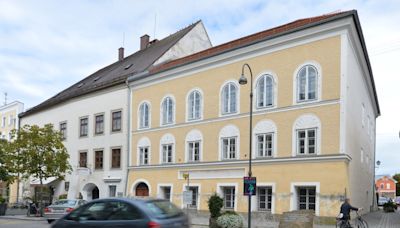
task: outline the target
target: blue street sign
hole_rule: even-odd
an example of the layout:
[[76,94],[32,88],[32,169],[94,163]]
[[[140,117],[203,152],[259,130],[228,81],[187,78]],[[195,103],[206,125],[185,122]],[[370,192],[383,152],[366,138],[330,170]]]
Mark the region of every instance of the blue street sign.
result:
[[244,195],[256,195],[256,177],[244,177]]

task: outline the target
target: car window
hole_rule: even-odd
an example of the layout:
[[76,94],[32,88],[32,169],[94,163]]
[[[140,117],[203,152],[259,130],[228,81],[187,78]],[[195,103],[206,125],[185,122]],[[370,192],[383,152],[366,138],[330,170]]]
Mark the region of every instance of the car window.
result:
[[124,202],[110,202],[107,207],[113,208],[111,212],[108,216],[108,220],[137,220],[143,218],[141,212],[135,207]]
[[92,203],[84,207],[84,209],[80,211],[79,215],[78,213],[79,220],[107,220],[107,215],[110,213],[111,209],[112,208],[107,207],[107,203],[105,202],[94,202],[96,203]]
[[156,218],[168,218],[178,216],[182,214],[183,212],[173,204],[168,201],[160,201],[156,200],[158,201],[150,201],[146,203],[147,208],[153,213]]
[[52,205],[63,206],[75,206],[76,202],[76,200],[59,200],[61,201],[57,201],[52,204]]

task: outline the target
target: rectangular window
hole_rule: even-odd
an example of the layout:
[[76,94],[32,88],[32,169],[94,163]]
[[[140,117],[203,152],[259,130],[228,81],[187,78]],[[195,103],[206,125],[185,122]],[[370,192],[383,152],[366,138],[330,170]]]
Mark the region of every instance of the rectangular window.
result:
[[80,137],[83,137],[88,136],[88,119],[86,116],[85,118],[81,118],[80,121]]
[[192,200],[190,205],[189,203],[189,208],[197,209],[198,205],[198,198],[199,194],[198,187],[196,186],[189,186],[189,191],[192,191]]
[[297,131],[297,154],[301,155],[310,154],[315,154],[316,152],[316,129],[303,129]]
[[6,124],[6,117],[3,117],[2,120],[2,127],[4,128]]
[[79,157],[79,166],[81,167],[85,167],[86,169],[87,165],[87,152],[80,152]]
[[390,183],[387,183],[386,189],[390,189]]
[[120,111],[114,111],[116,112],[112,112],[112,132],[116,132],[121,131],[122,121],[122,112]]
[[232,137],[228,138],[223,138],[222,141],[222,153],[223,159],[228,159],[226,160],[232,159],[236,159],[236,137]]
[[99,151],[95,151],[95,169],[103,169],[103,151],[101,150],[97,150]]
[[120,168],[121,166],[121,150],[120,148],[116,148],[111,150],[112,152],[112,161],[111,165],[112,164],[111,168]]
[[70,183],[71,182],[67,181],[64,183],[64,187],[65,191],[69,192],[67,191],[69,191],[69,187]]
[[188,161],[191,162],[195,162],[200,160],[200,143],[199,141],[195,141],[193,142],[188,142],[189,157]]
[[8,125],[11,126],[13,123],[13,117],[11,114],[9,117],[9,121]]
[[109,197],[116,197],[116,186],[114,185],[110,185],[109,188]]
[[96,135],[103,134],[104,132],[104,115],[102,114],[100,115],[96,115],[95,118],[95,133]]
[[316,194],[316,188],[314,187],[299,187],[297,188],[298,194],[298,209],[301,210],[315,210]]
[[272,156],[273,148],[273,134],[271,133],[267,133],[269,134],[260,134],[256,136],[257,138],[257,157],[268,157]]
[[172,163],[172,156],[173,144],[166,144],[162,145],[162,163]]
[[139,159],[140,165],[148,165],[149,163],[149,147],[140,147],[139,150]]
[[258,187],[257,190],[258,206],[258,210],[263,211],[270,211],[272,206],[272,188],[270,187]]
[[65,140],[67,137],[67,124],[66,122],[62,122],[61,124],[60,122],[60,131],[62,139]]
[[165,186],[161,187],[161,192],[162,196],[161,196],[162,198],[167,200],[171,200],[171,187],[169,186]]
[[224,209],[234,209],[235,201],[235,187],[225,187],[224,186],[223,191]]

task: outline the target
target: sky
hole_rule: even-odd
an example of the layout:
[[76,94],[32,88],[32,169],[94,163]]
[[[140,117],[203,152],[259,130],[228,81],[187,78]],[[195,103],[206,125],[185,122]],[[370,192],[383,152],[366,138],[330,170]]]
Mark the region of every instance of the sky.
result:
[[71,0],[67,1],[55,0],[0,0],[0,105],[4,102],[4,93],[8,92],[8,102],[18,100],[25,103],[25,108],[30,108],[40,103],[99,69],[116,61],[118,48],[124,45],[126,56],[139,49],[139,37],[145,34],[160,39],[200,19],[203,21],[213,45],[217,45],[247,35],[299,19],[338,11],[356,9],[359,15],[374,75],[382,115],[377,118],[376,137],[377,160],[382,161],[376,174],[391,174],[400,172],[400,101],[400,76],[397,71],[400,59],[400,0],[358,0],[350,1],[340,0],[328,1],[294,0],[290,1],[280,0],[271,1],[247,0],[193,1],[175,0],[161,1],[149,0],[145,1],[111,0]]

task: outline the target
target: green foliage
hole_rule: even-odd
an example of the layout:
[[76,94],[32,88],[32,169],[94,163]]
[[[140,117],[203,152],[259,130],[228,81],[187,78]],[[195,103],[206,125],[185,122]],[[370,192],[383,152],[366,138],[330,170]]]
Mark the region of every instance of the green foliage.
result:
[[3,198],[1,194],[0,197],[0,204],[4,204],[6,201],[7,200]]
[[63,199],[67,199],[67,194],[62,194],[61,195],[60,194],[58,198],[59,200]]
[[396,203],[395,203],[391,201],[388,202],[383,205],[383,208],[386,213],[387,212],[395,212],[397,210],[397,206]]
[[216,218],[220,216],[221,214],[221,209],[223,206],[223,199],[220,197],[215,193],[209,198],[208,202],[208,206],[211,216],[211,218]]
[[243,226],[243,218],[239,215],[236,213],[228,212],[224,212],[219,218],[218,216],[217,222],[218,226],[222,228],[242,228]]
[[14,159],[13,154],[11,151],[11,145],[8,141],[4,139],[0,139],[0,181],[8,182],[8,184],[10,184],[14,182],[17,177],[17,171],[15,166],[13,162]]
[[396,196],[400,196],[400,182],[399,182],[397,183],[396,184]]
[[400,182],[400,173],[396,173],[398,174],[393,175],[393,179],[397,181],[398,182]]

